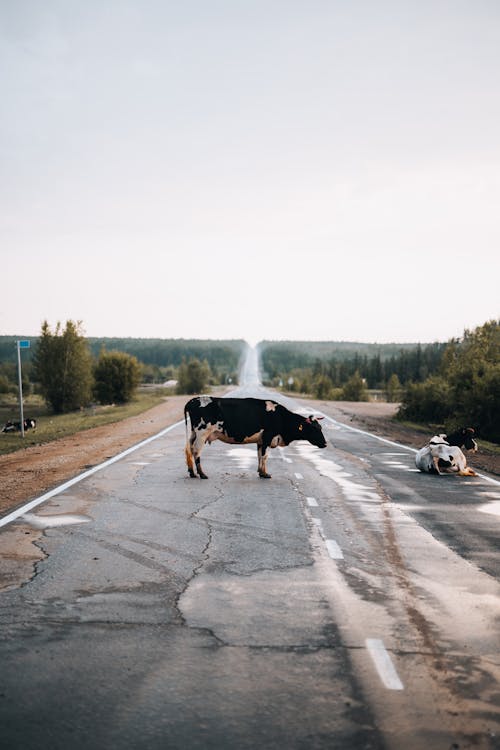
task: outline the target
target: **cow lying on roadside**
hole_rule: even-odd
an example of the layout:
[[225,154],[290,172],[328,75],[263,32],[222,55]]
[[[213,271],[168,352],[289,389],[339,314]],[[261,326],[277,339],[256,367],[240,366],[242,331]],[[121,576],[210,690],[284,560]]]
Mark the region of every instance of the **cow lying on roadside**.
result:
[[[286,446],[294,440],[306,440],[320,448],[324,448],[327,444],[317,417],[310,416],[306,418],[290,411],[283,406],[273,401],[253,398],[223,398],[207,396],[196,396],[185,405],[184,412],[186,427],[186,460],[190,477],[196,477],[194,468],[201,479],[208,478],[201,467],[200,456],[204,444],[218,440],[232,444],[256,443],[258,451],[258,473],[261,478],[272,478],[266,469],[267,449],[279,446]],[[190,418],[191,433],[188,437],[187,422],[188,413]]]
[[474,433],[474,428],[463,428],[449,435],[443,434],[434,436],[429,443],[418,451],[415,457],[415,464],[420,471],[440,475],[444,473],[456,473],[462,476],[477,476],[473,469],[467,466],[466,458],[461,448],[474,452],[478,451],[477,444],[473,437]]
[[[1,431],[4,433],[9,433],[14,432],[21,431],[21,421],[14,421],[8,420]],[[26,418],[24,421],[24,430],[32,429],[36,429],[36,419],[30,418]]]

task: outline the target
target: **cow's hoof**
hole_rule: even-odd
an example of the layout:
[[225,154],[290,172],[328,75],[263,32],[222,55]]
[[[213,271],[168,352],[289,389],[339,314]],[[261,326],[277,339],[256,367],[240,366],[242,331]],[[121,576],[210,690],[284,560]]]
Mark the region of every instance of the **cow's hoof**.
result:
[[189,477],[192,478],[196,478],[196,474],[193,472],[195,471],[189,470]]
[[203,472],[199,474],[200,479],[208,479],[208,476],[204,473]]
[[261,478],[270,479],[273,477],[269,474],[264,472],[259,472],[259,477]]

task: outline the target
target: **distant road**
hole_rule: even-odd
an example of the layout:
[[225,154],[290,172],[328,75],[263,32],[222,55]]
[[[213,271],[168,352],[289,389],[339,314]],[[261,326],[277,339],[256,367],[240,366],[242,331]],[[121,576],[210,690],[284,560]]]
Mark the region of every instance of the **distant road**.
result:
[[[302,442],[272,452],[268,464],[274,479],[259,480],[255,447],[214,444],[203,452],[208,481],[188,479],[183,454],[183,425],[55,496],[30,514],[28,527],[21,519],[0,532],[0,550],[38,523],[46,528],[39,543],[45,556],[22,586],[0,594],[0,716],[3,749],[124,748],[203,750],[375,748],[441,750],[452,747],[499,748],[500,731],[499,679],[500,675],[500,488],[496,480],[425,476],[415,471],[411,450],[325,419],[328,447],[322,451]],[[247,362],[239,395],[281,398],[261,388],[254,359]],[[301,404],[287,401],[288,406],[300,411]]]

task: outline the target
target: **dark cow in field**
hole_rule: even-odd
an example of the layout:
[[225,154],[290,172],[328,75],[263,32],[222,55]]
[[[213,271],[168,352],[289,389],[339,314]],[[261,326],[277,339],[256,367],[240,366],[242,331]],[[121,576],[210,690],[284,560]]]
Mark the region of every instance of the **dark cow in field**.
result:
[[[201,479],[208,478],[201,467],[200,456],[204,444],[218,440],[232,444],[256,443],[258,451],[258,473],[261,478],[271,478],[266,468],[268,447],[286,446],[295,440],[305,440],[320,448],[324,448],[327,444],[317,417],[312,416],[304,417],[290,411],[282,405],[268,399],[196,396],[185,405],[184,411],[186,426],[186,458],[189,475],[195,477],[195,469]],[[190,418],[191,433],[188,437],[187,420],[188,413]]]
[[476,452],[478,447],[474,437],[474,428],[461,428],[449,435],[443,434],[434,436],[429,443],[418,451],[415,457],[415,464],[420,471],[433,474],[454,473],[463,476],[476,476],[475,472],[467,464],[466,458],[461,449]]
[[[8,420],[1,431],[4,433],[8,433],[21,431],[21,421],[14,421]],[[36,420],[32,418],[27,418],[23,420],[24,424],[24,430],[26,431],[29,429],[36,429]]]

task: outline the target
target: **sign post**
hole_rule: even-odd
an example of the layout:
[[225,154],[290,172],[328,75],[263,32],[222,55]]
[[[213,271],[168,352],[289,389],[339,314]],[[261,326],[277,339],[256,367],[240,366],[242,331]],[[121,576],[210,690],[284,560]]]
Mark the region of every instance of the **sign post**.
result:
[[18,340],[17,343],[18,376],[19,395],[20,417],[21,436],[24,438],[24,423],[23,402],[22,381],[21,358],[21,349],[25,349],[30,348],[30,340]]

